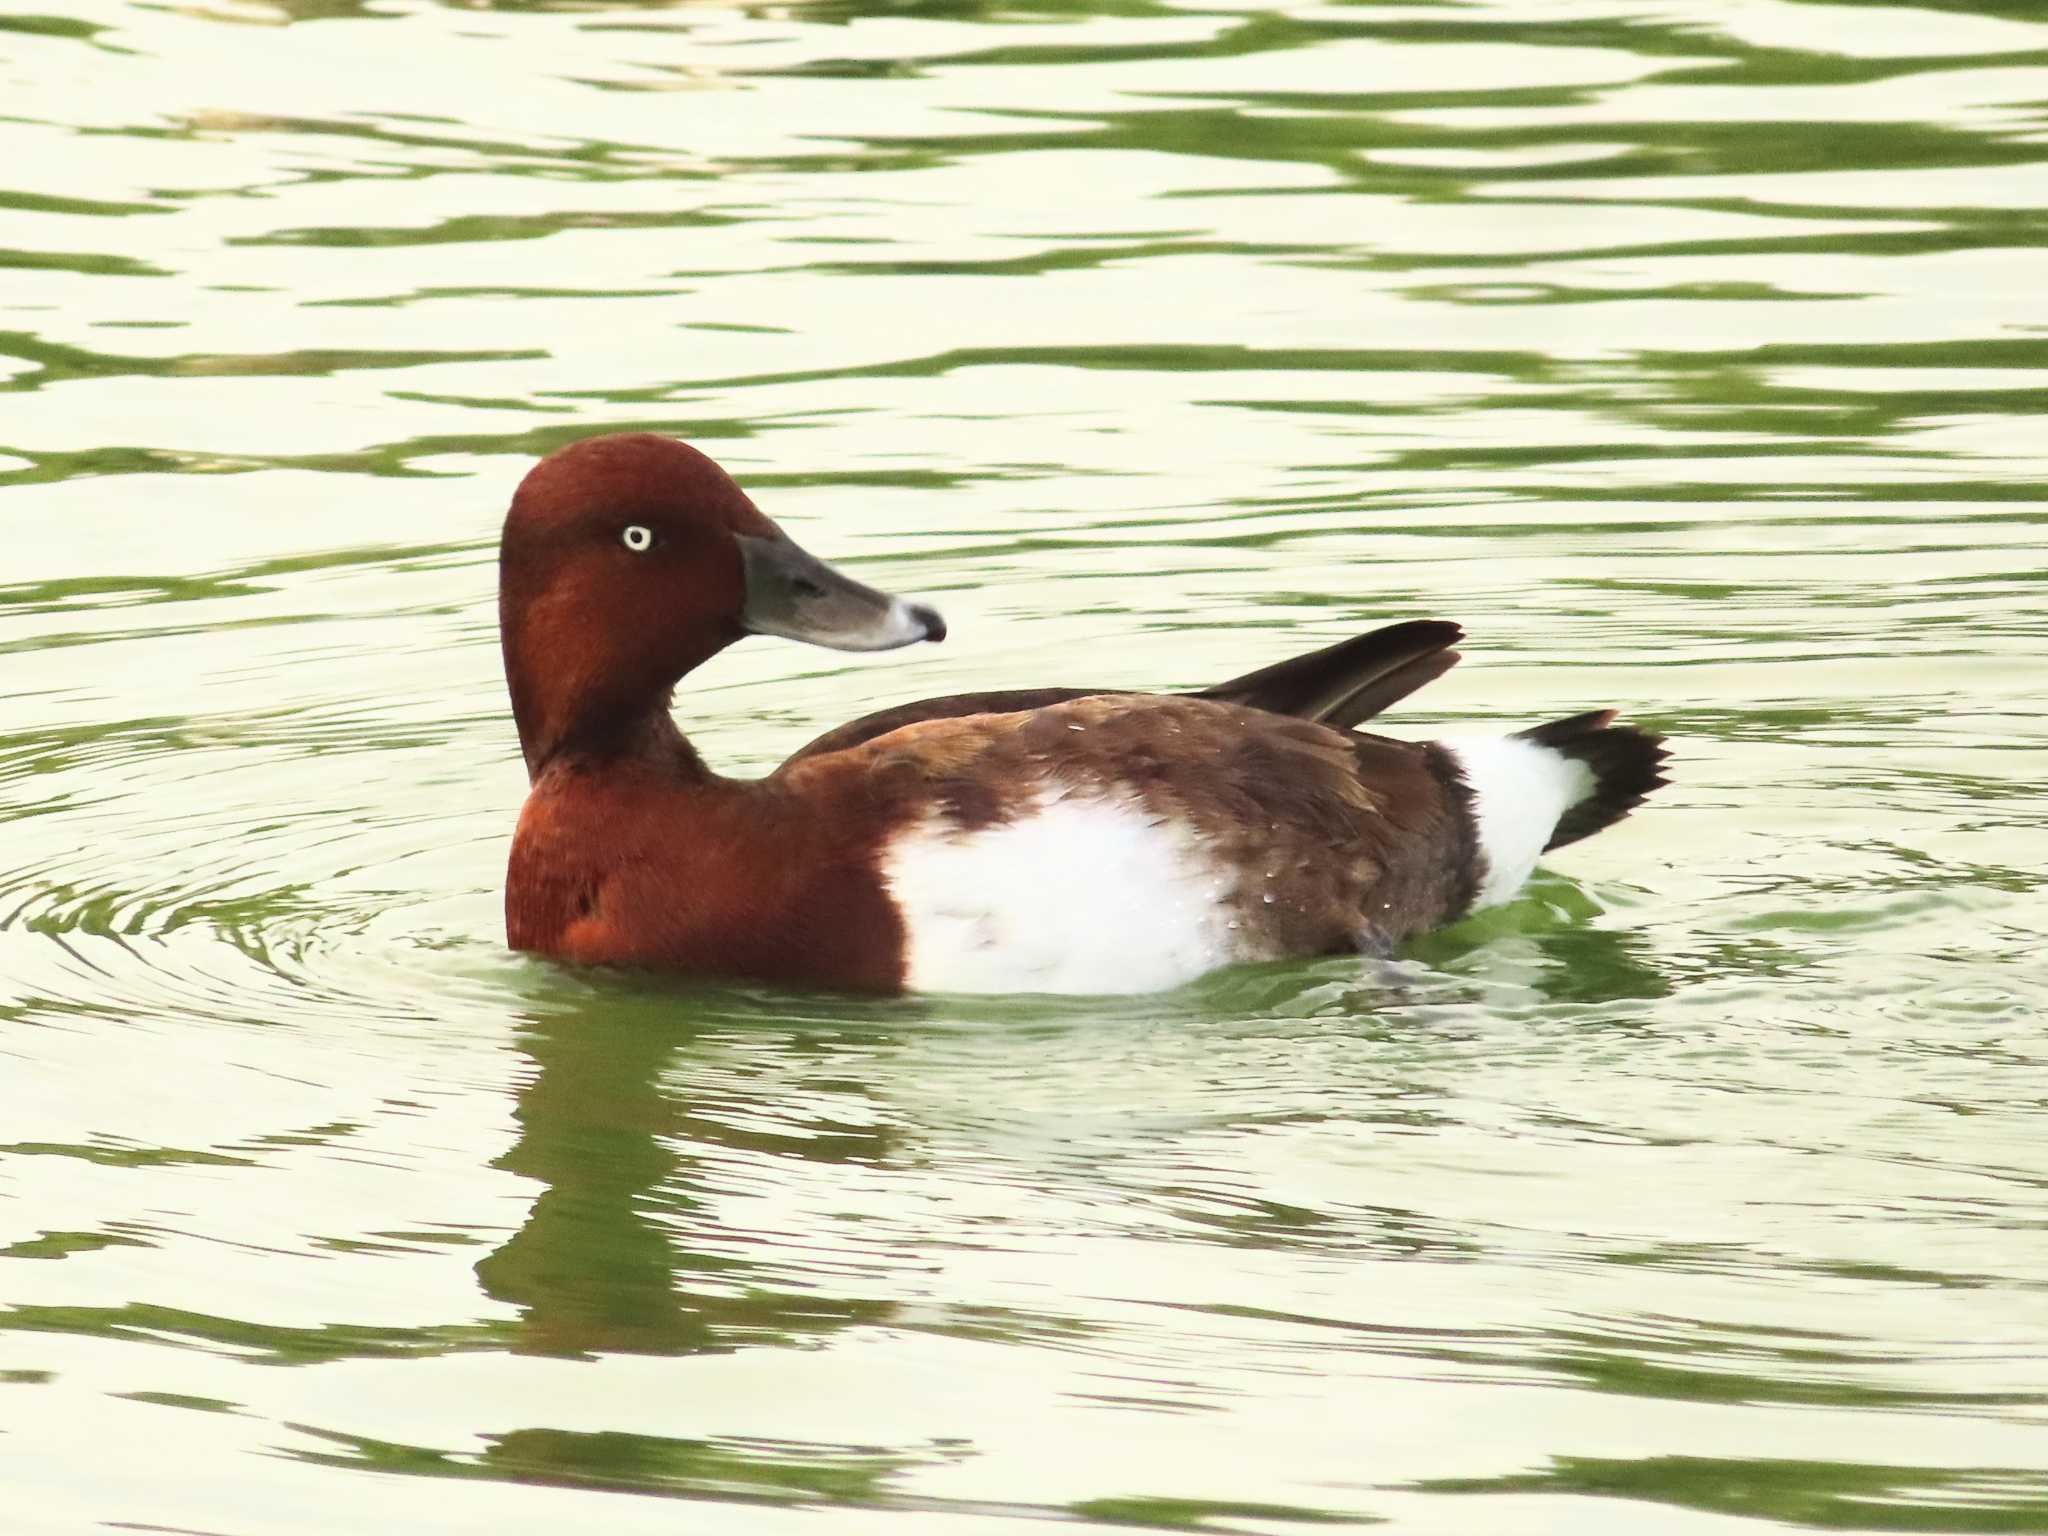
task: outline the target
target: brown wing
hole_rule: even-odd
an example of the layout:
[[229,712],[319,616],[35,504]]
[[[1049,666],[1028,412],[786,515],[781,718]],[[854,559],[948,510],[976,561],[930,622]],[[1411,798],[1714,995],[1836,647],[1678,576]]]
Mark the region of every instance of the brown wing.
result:
[[[1199,691],[1195,696],[1342,727],[1358,725],[1449,670],[1460,658],[1451,648],[1463,635],[1457,624],[1421,619],[1388,626]],[[982,714],[1004,714],[1035,710],[1080,699],[1110,696],[1141,697],[1123,690],[1099,688],[1045,688],[955,695],[905,704],[867,715],[831,730],[800,749],[788,762],[852,747],[912,724]]]
[[1455,765],[1436,747],[1361,735],[1240,705],[1199,697],[1102,694],[1070,698],[1020,712],[967,714],[919,721],[834,754],[800,755],[774,776],[801,795],[834,780],[863,782],[892,807],[875,811],[898,825],[925,814],[968,832],[1031,815],[1051,796],[1099,794],[1137,805],[1163,824],[1182,828],[1217,873],[1216,899],[1229,904],[1253,951],[1277,957],[1349,950],[1363,942],[1396,941],[1462,913],[1473,892],[1470,823]]

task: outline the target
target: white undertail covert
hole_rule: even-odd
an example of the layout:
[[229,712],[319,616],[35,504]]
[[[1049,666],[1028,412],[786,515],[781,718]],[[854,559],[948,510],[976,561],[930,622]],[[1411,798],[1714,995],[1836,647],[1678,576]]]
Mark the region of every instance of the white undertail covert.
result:
[[1438,743],[1453,754],[1472,793],[1476,843],[1485,865],[1473,905],[1475,909],[1508,901],[1526,881],[1566,811],[1595,792],[1596,779],[1588,764],[1522,736],[1446,739]]

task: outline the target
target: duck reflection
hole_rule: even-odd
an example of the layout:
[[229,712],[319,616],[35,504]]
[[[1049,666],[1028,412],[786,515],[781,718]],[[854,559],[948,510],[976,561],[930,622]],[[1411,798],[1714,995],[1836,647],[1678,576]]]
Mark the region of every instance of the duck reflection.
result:
[[[517,1102],[518,1139],[494,1165],[542,1185],[523,1228],[476,1267],[484,1292],[521,1310],[513,1348],[538,1355],[685,1354],[812,1338],[861,1322],[900,1321],[898,1303],[860,1290],[853,1268],[887,1260],[834,1250],[850,1229],[832,1215],[864,1168],[903,1168],[918,1137],[875,1092],[925,1012],[918,1003],[755,995],[609,974],[595,982],[545,978],[516,1040],[532,1066]],[[1093,1058],[1109,1036],[1142,1053],[1151,1068],[1198,1083],[1213,1075],[1218,1019],[1317,1019],[1325,1039],[1416,1039],[1411,1004],[1454,1001],[1472,988],[1514,987],[1543,1002],[1574,1007],[1665,997],[1673,986],[1637,932],[1594,926],[1599,907],[1565,880],[1550,880],[1529,899],[1415,945],[1408,965],[1333,976],[1329,965],[1241,968],[1185,993],[1037,1013],[1019,999],[1004,1014],[1012,1030],[1080,1031],[1096,1043],[1035,1054],[1049,1070],[1076,1070],[1075,1102],[1095,1106]],[[1365,1051],[1338,1096],[1354,1118],[1384,1090],[1410,1104],[1416,1085],[1392,1082],[1413,1069]],[[1295,1071],[1266,1044],[1233,1080],[1238,1093],[1266,1080],[1269,1098],[1287,1099]],[[1007,1033],[984,1065],[1001,1082],[1032,1054]],[[1439,1007],[1424,1032],[1439,1037],[1457,1026]],[[1627,1027],[1627,1017],[1603,1010],[1599,1028]],[[1320,1074],[1311,1091],[1319,1103],[1333,1091]]]
[[786,1157],[814,1163],[879,1163],[894,1156],[903,1133],[874,1113],[867,1090],[848,1065],[876,1049],[873,1040],[850,1044],[838,1031],[764,1017],[766,1010],[729,996],[621,988],[565,1000],[529,1014],[517,1041],[534,1068],[517,1102],[518,1140],[494,1165],[544,1185],[522,1229],[476,1267],[485,1292],[522,1310],[516,1349],[536,1354],[691,1353],[798,1338],[888,1316],[892,1302],[830,1295],[792,1282],[788,1244],[747,1256],[741,1233],[711,1226],[711,1183],[731,1191],[735,1168]]

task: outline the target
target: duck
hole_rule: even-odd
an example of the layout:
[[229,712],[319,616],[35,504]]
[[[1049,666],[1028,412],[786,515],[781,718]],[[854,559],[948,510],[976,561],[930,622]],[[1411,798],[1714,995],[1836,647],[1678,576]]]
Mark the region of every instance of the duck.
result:
[[1358,729],[1459,661],[1460,625],[1432,619],[1397,622],[1192,692],[1165,694],[1107,687],[1033,687],[956,695],[895,706],[828,729],[762,779],[727,778],[708,766],[672,717],[673,690],[686,675],[744,637],[767,634],[857,653],[945,640],[948,626],[935,608],[863,585],[796,544],[708,455],[674,437],[638,432],[588,437],[552,452],[525,473],[505,518],[499,552],[499,619],[504,668],[529,787],[508,855],[504,910],[509,948],[578,966],[628,966],[786,988],[857,993],[1129,994],[1169,990],[1226,966],[1346,953],[1389,956],[1406,940],[1513,897],[1543,855],[1614,825],[1665,783],[1662,739],[1601,709],[1511,733],[1408,742]]

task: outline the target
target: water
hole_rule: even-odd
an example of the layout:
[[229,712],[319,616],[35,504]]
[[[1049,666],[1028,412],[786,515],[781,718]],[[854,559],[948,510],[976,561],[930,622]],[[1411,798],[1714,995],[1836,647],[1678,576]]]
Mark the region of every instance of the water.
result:
[[[2042,520],[2048,508],[2048,20],[2034,0],[1855,5],[1667,0],[1383,4],[459,5],[313,0],[172,7],[34,0],[0,21],[0,1357],[7,1530],[825,1532],[1093,1529],[1709,1532],[1812,1527],[1973,1533],[2048,1528],[2048,1008]],[[1391,722],[1529,721],[1615,703],[1673,735],[1676,784],[1627,826],[1562,855],[1522,901],[1424,943],[1387,975],[1342,960],[1221,975],[1173,996],[1117,1002],[855,1003],[562,971],[502,951],[497,891],[523,781],[497,666],[493,555],[502,504],[535,454],[620,426],[693,437],[816,551],[946,610],[948,645],[860,660],[757,641],[690,680],[678,712],[713,763],[761,771],[825,725],[905,697],[1038,681],[1192,687],[1399,616],[1464,620],[1468,661]]]

